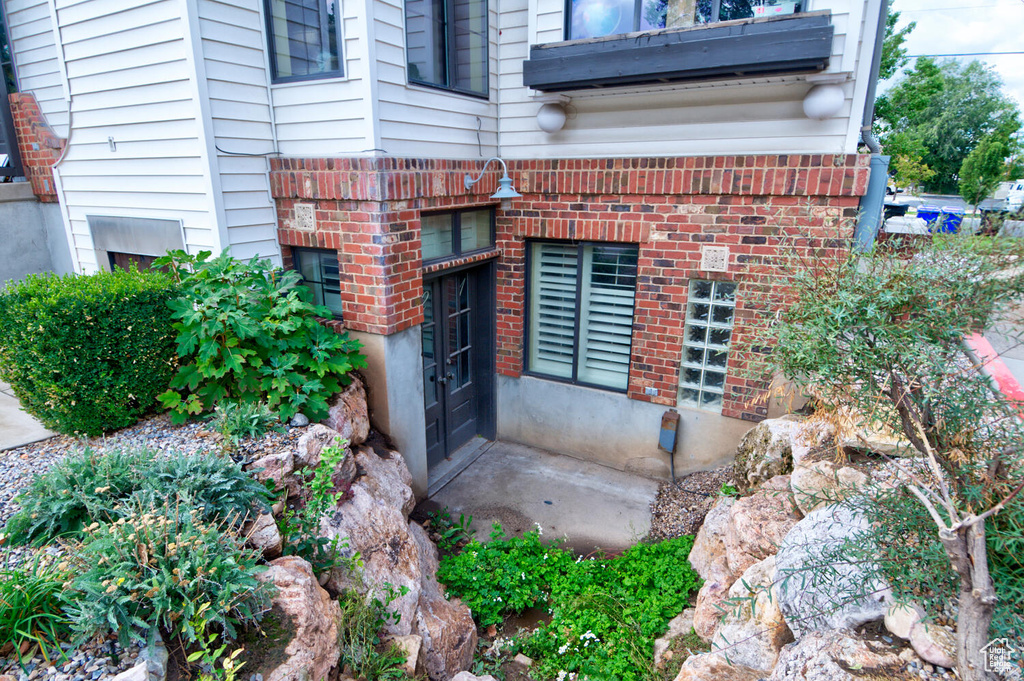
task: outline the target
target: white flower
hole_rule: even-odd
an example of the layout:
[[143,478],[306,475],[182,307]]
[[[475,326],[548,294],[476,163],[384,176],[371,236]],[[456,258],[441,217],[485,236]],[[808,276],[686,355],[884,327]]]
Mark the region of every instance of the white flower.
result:
[[534,525],[538,535],[541,536],[543,535],[542,529],[541,525],[537,522],[535,522]]

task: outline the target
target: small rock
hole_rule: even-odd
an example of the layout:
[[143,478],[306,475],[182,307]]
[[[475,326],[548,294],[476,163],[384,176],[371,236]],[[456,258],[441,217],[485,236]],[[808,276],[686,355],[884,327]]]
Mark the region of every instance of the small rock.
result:
[[497,681],[494,676],[489,675],[481,676],[477,676],[467,671],[463,671],[451,678],[451,681]]
[[533,666],[533,660],[521,653],[518,653],[513,659],[513,661],[527,668]]
[[889,632],[905,640],[910,639],[910,631],[915,624],[923,619],[925,613],[920,606],[912,602],[905,603],[895,603],[887,609],[884,619],[884,623]]
[[255,519],[244,528],[243,533],[249,545],[261,551],[266,560],[273,560],[281,555],[283,548],[283,540],[272,513],[257,515]]
[[304,427],[309,425],[310,421],[308,417],[301,413],[296,413],[292,418],[288,424],[292,427]]
[[405,662],[403,669],[408,676],[412,677],[416,674],[418,666],[422,666],[419,661],[423,640],[421,636],[415,635],[407,635],[405,636],[397,636],[392,639],[393,643],[399,647],[405,657]]
[[141,662],[130,669],[115,676],[111,681],[149,681],[149,672],[147,664],[145,662]]
[[757,681],[762,678],[763,672],[740,665],[731,665],[719,655],[708,653],[692,656],[685,661],[674,681]]
[[917,621],[911,628],[909,639],[912,647],[921,659],[932,664],[948,668],[956,667],[956,636],[951,630],[944,626]]

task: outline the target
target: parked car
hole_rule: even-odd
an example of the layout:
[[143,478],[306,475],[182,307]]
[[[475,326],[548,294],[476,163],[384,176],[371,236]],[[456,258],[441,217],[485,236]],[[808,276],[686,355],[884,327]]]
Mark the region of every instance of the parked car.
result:
[[1024,178],[1011,182],[1004,200],[1004,206],[1005,210],[1015,212],[1024,208]]

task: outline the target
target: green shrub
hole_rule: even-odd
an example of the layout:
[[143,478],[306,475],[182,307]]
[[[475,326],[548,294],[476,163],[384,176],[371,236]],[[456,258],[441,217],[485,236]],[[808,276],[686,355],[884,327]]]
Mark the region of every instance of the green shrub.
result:
[[310,294],[296,271],[276,271],[268,260],[237,261],[225,253],[211,260],[209,251],[193,256],[177,250],[156,263],[170,266],[176,279],[181,282],[185,295],[172,303],[178,342],[177,351],[183,364],[171,383],[171,389],[158,397],[180,423],[190,414],[200,414],[227,400],[254,402],[263,400],[286,421],[301,411],[315,421],[326,417],[329,398],[349,382],[348,372],[365,365],[365,359],[358,351],[360,344],[319,324],[317,317],[331,317],[329,309],[309,303]]
[[341,611],[341,625],[339,629],[339,646],[341,653],[338,666],[351,668],[356,678],[372,681],[396,681],[408,678],[404,671],[405,655],[394,642],[384,643],[380,635],[384,627],[391,621],[398,622],[399,616],[389,611],[387,606],[396,598],[409,593],[406,587],[396,591],[391,584],[384,584],[384,599],[365,597],[353,591],[343,593],[339,599]]
[[130,500],[151,499],[156,501],[179,498],[201,511],[206,520],[245,516],[256,506],[265,507],[271,495],[267,488],[250,477],[226,456],[212,453],[183,454],[175,452],[165,455],[142,449],[116,450],[99,455],[87,448],[71,454],[44,473],[36,475],[16,499],[23,508],[8,521],[5,531],[12,544],[46,543],[60,536],[72,538],[80,535],[83,527],[95,521],[106,522],[115,520],[130,511]]
[[461,554],[443,557],[437,578],[468,605],[479,625],[496,624],[508,615],[533,607],[547,607],[553,619],[520,642],[523,651],[536,660],[540,678],[555,678],[560,671],[580,673],[594,679],[637,681],[657,678],[653,669],[653,641],[664,633],[667,623],[687,606],[690,594],[700,586],[700,579],[686,561],[694,539],[682,537],[654,544],[637,544],[617,558],[583,560],[554,545],[542,543],[538,531],[526,532],[523,537],[507,537],[497,524],[488,544],[471,541]]
[[157,406],[155,397],[166,389],[175,371],[174,333],[169,302],[179,296],[178,288],[168,276],[155,271],[139,272],[133,269],[78,276],[33,275],[0,291],[0,379],[9,382],[24,408],[49,428],[67,434],[95,435],[129,426]]
[[236,638],[237,627],[256,622],[268,603],[268,587],[254,578],[259,569],[260,551],[244,547],[244,542],[220,522],[206,523],[198,510],[172,502],[165,506],[132,505],[131,513],[110,524],[93,522],[88,528],[81,543],[71,547],[73,559],[81,573],[71,584],[77,598],[67,609],[75,629],[82,637],[115,632],[123,645],[134,639],[146,642],[158,633],[171,638],[181,636],[192,642],[197,638],[196,619],[219,626],[228,638]]
[[18,566],[11,563],[10,554],[5,554],[0,569],[0,649],[11,643],[16,650],[26,641],[37,644],[44,658],[49,662],[52,651],[60,652],[59,644],[69,632],[69,622],[63,611],[64,601],[62,593],[68,574],[52,557],[38,552],[28,563]]

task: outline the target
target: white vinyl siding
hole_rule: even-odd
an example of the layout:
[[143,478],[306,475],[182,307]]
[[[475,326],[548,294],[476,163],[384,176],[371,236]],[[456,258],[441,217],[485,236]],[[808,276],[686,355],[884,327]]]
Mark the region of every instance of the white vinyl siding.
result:
[[3,4],[8,22],[12,55],[18,79],[20,91],[33,93],[46,120],[59,136],[66,137],[68,130],[68,104],[63,80],[60,56],[49,2],[45,0],[4,0]]
[[72,99],[72,131],[64,160],[58,165],[64,206],[72,235],[72,253],[81,272],[99,269],[86,217],[92,215],[182,220],[187,248],[220,250],[222,246],[215,213],[211,177],[199,107],[184,0],[85,0],[57,0],[56,8]]
[[198,7],[203,59],[215,147],[215,157],[231,254],[236,258],[247,259],[256,256],[269,258],[279,266],[281,262],[276,236],[277,220],[275,204],[270,193],[268,156],[275,151],[259,0],[200,0]]
[[808,10],[830,10],[834,30],[833,55],[827,72],[850,73],[855,79],[840,83],[847,99],[838,115],[823,122],[806,118],[801,104],[811,85],[802,74],[741,80],[666,84],[662,86],[628,86],[567,92],[569,117],[563,130],[545,134],[537,125],[536,116],[545,95],[522,85],[522,62],[529,58],[529,45],[558,42],[564,39],[564,0],[501,0],[500,33],[500,153],[504,158],[527,159],[802,153],[855,153],[873,42],[861,40],[866,31],[873,32],[879,0],[810,0]]
[[680,378],[679,404],[721,412],[728,356],[735,311],[736,284],[731,282],[705,281],[690,281]]
[[585,244],[580,245],[539,242],[531,245],[529,344],[528,368],[531,372],[624,391],[628,383],[637,263],[636,246]]

